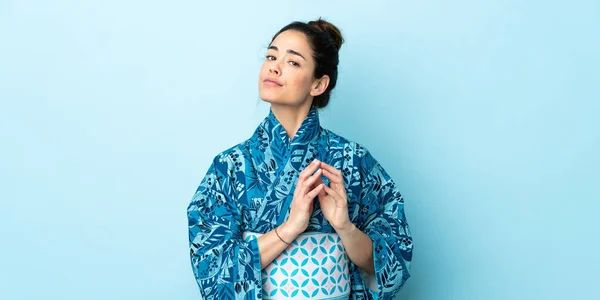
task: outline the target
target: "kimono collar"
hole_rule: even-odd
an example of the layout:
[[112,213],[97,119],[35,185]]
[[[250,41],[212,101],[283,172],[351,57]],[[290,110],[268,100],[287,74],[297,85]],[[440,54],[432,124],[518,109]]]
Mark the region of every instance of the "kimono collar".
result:
[[273,143],[275,147],[283,147],[287,148],[293,146],[305,145],[312,141],[319,133],[320,125],[318,113],[316,107],[311,106],[310,111],[301,124],[291,141],[290,140],[288,135],[281,123],[276,118],[271,109],[268,115],[265,119],[259,126],[257,129],[257,133],[262,141],[269,140]]

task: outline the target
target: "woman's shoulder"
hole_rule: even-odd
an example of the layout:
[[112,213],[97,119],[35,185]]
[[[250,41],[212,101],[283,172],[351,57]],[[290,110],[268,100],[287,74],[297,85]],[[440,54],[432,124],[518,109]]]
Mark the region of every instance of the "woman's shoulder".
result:
[[244,141],[229,147],[219,152],[215,155],[213,159],[213,163],[217,168],[221,168],[229,170],[239,169],[248,151],[248,144],[250,140],[246,140]]

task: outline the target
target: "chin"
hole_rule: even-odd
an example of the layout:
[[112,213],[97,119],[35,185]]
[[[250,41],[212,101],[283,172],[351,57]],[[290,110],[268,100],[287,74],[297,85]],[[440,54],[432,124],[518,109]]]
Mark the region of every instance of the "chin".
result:
[[292,99],[284,97],[279,93],[272,93],[271,91],[267,90],[261,90],[263,91],[259,91],[259,95],[262,101],[272,104],[281,105],[298,106],[302,104],[303,102],[302,100]]
[[273,95],[272,93],[265,92],[261,92],[260,94],[260,98],[265,102],[271,103],[274,104],[283,104],[289,101],[286,101],[277,95]]
[[275,102],[273,98],[274,97],[271,97],[260,95],[261,100],[268,103],[273,103],[273,102],[277,103],[276,99]]
[[265,99],[261,97],[261,100],[264,102],[272,104],[274,102],[268,99]]

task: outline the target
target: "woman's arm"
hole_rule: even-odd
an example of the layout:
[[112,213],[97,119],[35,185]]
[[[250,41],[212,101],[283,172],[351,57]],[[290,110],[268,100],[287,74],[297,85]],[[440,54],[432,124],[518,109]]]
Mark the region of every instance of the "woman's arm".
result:
[[[261,264],[261,269],[265,268],[285,250],[289,245],[299,234],[294,231],[290,228],[289,224],[285,223],[276,228],[278,229],[276,234],[275,229],[263,235],[258,238],[258,246],[260,250]],[[278,233],[281,239],[276,235]]]
[[340,237],[345,250],[350,260],[357,266],[365,271],[370,275],[374,274],[373,250],[372,246],[373,242],[369,236],[357,228],[354,224],[350,223],[348,228],[337,229],[336,232]]
[[366,210],[366,215],[358,220],[356,225],[349,221],[347,199],[342,172],[327,164],[322,163],[323,173],[330,181],[331,188],[326,186],[323,192],[319,195],[319,199],[322,213],[341,238],[347,254],[352,262],[357,266],[370,274],[374,274],[377,282],[378,294],[381,299],[391,299],[402,287],[410,275],[409,270],[412,257],[412,238],[404,213],[404,201],[398,189],[390,177],[374,158],[366,151],[360,159],[361,196],[360,203]]
[[358,229],[368,235],[372,241],[372,251],[376,281],[379,299],[392,299],[404,285],[410,276],[410,270],[413,246],[411,232],[404,211],[404,199],[397,186],[384,169],[366,149],[361,159],[360,169],[361,185],[362,189],[360,203],[363,209],[363,213],[356,225]]
[[227,170],[227,164],[225,159],[215,158],[212,164],[193,197],[187,209],[191,265],[203,299],[216,298],[228,299],[245,298],[255,299],[260,296],[261,281],[260,264],[260,256],[257,240],[244,241],[242,235],[241,213],[231,183]]
[[320,164],[319,160],[316,160],[302,171],[299,176],[291,206],[290,214],[287,221],[275,229],[263,235],[258,238],[258,246],[260,250],[261,262],[261,269],[267,266],[285,250],[294,239],[308,227],[309,220],[313,210],[313,200],[323,188],[323,184],[320,184],[314,188],[313,187],[316,181],[320,179],[321,174],[321,170],[317,170]]
[[341,239],[346,252],[351,261],[369,274],[374,274],[373,252],[372,241],[369,236],[361,231],[349,220],[347,202],[347,197],[341,171],[325,163],[321,163],[324,175],[329,178],[331,187],[326,186],[323,192],[319,196],[320,205],[323,215],[327,219]]

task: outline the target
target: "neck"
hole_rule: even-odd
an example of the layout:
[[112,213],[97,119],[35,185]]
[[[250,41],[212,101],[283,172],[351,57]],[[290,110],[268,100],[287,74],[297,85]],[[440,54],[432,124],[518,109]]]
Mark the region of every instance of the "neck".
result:
[[297,131],[308,114],[310,110],[311,106],[311,101],[307,101],[299,106],[295,106],[276,104],[271,104],[271,109],[273,113],[277,119],[281,124],[285,130],[291,141],[295,135]]

